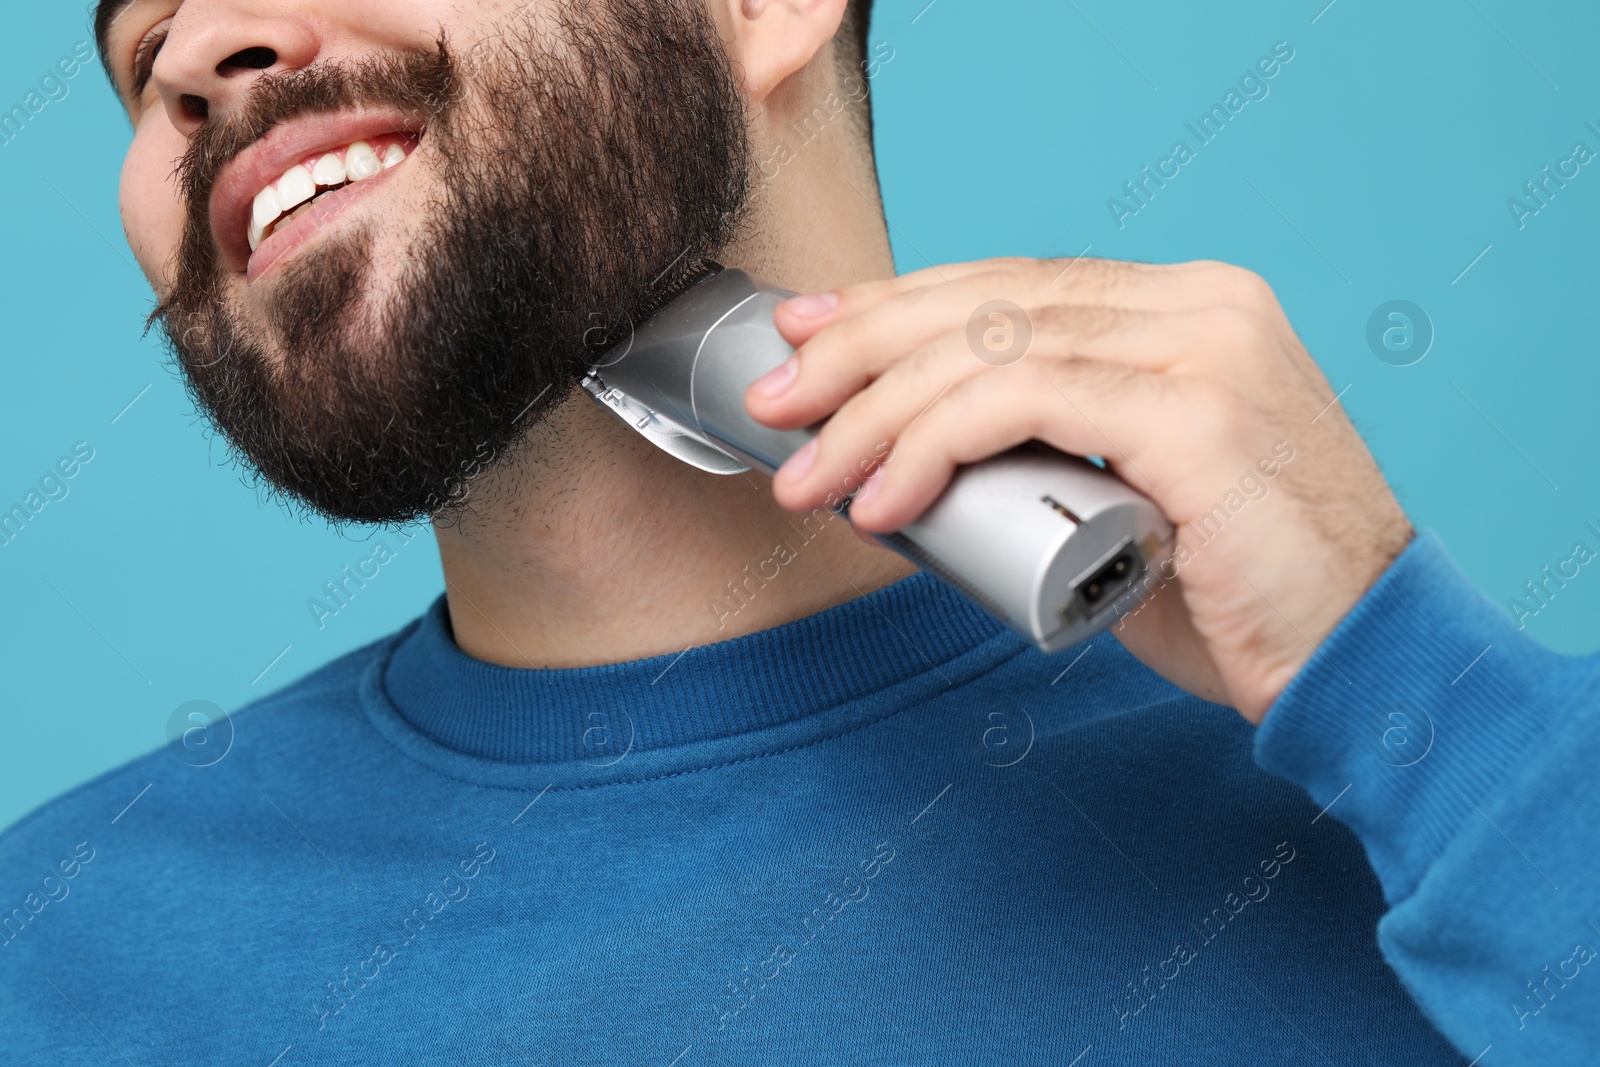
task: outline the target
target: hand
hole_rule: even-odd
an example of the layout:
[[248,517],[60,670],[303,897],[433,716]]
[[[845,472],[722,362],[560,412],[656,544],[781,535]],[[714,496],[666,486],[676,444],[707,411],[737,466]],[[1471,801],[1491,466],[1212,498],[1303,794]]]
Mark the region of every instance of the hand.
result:
[[[798,350],[793,359],[752,386],[745,399],[753,418],[776,428],[799,428],[827,419],[816,441],[791,457],[774,478],[775,499],[791,511],[810,511],[892,446],[850,505],[850,519],[860,531],[888,532],[910,523],[936,499],[955,470],[1035,438],[1071,454],[1102,456],[1121,478],[1155,500],[1179,531],[1176,553],[1155,596],[1114,628],[1129,650],[1168,679],[1208,699],[1231,704],[1255,724],[1327,635],[1413,537],[1413,529],[1329,385],[1294,333],[1268,284],[1247,270],[1208,260],[1167,266],[1103,260],[1001,259],[936,268],[787,301],[775,313],[778,329]],[[991,321],[976,312],[998,299],[1023,310]],[[1028,348],[1005,355],[1006,325],[1013,342],[1032,331]]]

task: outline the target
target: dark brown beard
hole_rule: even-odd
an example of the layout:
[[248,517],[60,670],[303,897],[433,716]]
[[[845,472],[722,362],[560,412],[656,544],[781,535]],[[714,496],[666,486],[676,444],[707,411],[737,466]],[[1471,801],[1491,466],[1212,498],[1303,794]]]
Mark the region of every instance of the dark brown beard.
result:
[[[262,77],[238,116],[206,124],[192,137],[179,173],[187,214],[172,291],[151,316],[166,332],[191,397],[229,442],[231,452],[275,497],[305,505],[335,522],[404,523],[458,506],[466,478],[517,450],[530,426],[569,396],[590,356],[735,236],[745,217],[750,165],[742,94],[714,24],[696,0],[568,0],[535,33],[531,23],[496,28],[475,50],[467,72],[442,36],[433,50],[389,54],[358,65],[324,65]],[[423,141],[441,178],[439,192],[417,225],[406,265],[382,301],[369,290],[372,231],[351,224],[277,268],[265,324],[247,321],[232,304],[211,231],[209,200],[218,170],[269,130],[292,117],[362,105],[399,107],[426,123]]]

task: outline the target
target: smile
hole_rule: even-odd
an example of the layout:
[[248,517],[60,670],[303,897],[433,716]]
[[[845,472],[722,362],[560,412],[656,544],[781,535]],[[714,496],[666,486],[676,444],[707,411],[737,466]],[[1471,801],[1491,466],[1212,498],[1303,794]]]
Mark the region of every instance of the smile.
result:
[[391,135],[386,137],[358,141],[339,149],[308,158],[290,168],[274,182],[265,186],[254,197],[247,236],[252,253],[271,235],[309,210],[312,204],[332,192],[372,177],[403,162],[408,154],[406,142],[416,143],[414,138]]
[[341,215],[376,192],[419,148],[425,131],[416,116],[398,110],[359,110],[309,115],[275,127],[220,170],[210,196],[210,220],[224,270],[241,273],[252,282],[329,227]]

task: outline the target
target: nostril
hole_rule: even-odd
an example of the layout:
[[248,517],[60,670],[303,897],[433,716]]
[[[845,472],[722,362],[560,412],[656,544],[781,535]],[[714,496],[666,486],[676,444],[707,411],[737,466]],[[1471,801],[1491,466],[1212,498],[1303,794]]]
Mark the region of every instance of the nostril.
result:
[[208,101],[203,97],[190,94],[181,94],[180,103],[185,114],[194,121],[204,121],[208,114]]
[[257,46],[244,49],[230,56],[219,64],[217,68],[218,74],[225,76],[239,71],[268,69],[277,63],[278,59],[277,53],[271,48]]

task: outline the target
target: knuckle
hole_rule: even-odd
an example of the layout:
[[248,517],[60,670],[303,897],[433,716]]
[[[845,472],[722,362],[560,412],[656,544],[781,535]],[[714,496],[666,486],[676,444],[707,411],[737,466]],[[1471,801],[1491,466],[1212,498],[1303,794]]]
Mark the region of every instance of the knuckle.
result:
[[1238,360],[1268,350],[1274,337],[1271,328],[1263,316],[1232,304],[1208,308],[1199,313],[1199,327],[1201,335],[1208,344],[1227,358]]
[[1274,310],[1278,307],[1278,301],[1272,286],[1260,275],[1250,271],[1245,271],[1242,281],[1250,301],[1250,306],[1262,312]]
[[1181,265],[1184,270],[1194,274],[1208,292],[1224,303],[1255,310],[1277,307],[1276,296],[1270,285],[1257,273],[1244,267],[1218,260],[1194,260]]
[[1276,297],[1271,287],[1259,274],[1242,267],[1230,266],[1228,270],[1220,274],[1225,293],[1230,302],[1248,309],[1261,311],[1276,306]]

